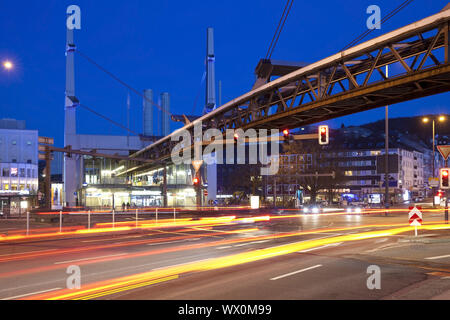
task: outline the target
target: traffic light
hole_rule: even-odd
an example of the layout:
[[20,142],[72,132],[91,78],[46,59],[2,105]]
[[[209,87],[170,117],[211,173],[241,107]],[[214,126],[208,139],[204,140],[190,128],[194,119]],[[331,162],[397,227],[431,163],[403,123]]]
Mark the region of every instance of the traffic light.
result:
[[437,196],[441,198],[442,198],[444,194],[443,191],[441,191],[439,190],[436,195]]
[[198,177],[194,177],[193,180],[193,184],[194,186],[198,186],[199,184],[199,178]]
[[319,143],[320,145],[324,145],[329,143],[329,130],[327,125],[321,125],[323,126],[319,126],[318,131],[319,131],[318,134]]
[[450,187],[449,182],[450,168],[441,168],[440,171],[440,188],[443,189],[449,189]]
[[281,132],[283,133],[284,141],[285,143],[289,144],[293,138],[292,133],[291,135],[289,129],[285,129]]

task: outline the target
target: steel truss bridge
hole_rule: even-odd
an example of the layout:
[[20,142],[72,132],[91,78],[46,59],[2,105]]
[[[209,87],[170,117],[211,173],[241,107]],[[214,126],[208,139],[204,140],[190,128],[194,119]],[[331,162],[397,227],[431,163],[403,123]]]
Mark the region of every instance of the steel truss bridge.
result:
[[[301,67],[272,81],[264,83],[250,91],[234,99],[215,110],[199,118],[132,155],[131,159],[135,157],[150,159],[155,161],[154,166],[160,166],[162,162],[170,163],[171,150],[179,141],[171,141],[172,136],[183,130],[188,130],[193,138],[193,128],[196,123],[201,122],[203,128],[218,128],[224,135],[227,129],[272,128],[282,129],[294,128],[380,107],[449,91],[450,86],[449,39],[450,9],[448,5],[443,11],[343,51],[311,64]],[[122,173],[147,168],[152,165],[137,162],[129,163],[129,169]]]

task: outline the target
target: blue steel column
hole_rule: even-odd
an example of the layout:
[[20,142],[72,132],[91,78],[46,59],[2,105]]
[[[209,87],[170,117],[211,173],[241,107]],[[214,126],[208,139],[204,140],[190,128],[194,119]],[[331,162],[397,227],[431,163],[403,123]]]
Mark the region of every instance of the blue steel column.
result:
[[205,107],[203,113],[205,114],[216,108],[216,103],[215,80],[215,69],[214,62],[215,64],[214,45],[214,39],[213,28],[209,27],[207,30],[207,43],[206,66],[206,74],[207,78],[206,87]]
[[[66,50],[66,73],[65,96],[65,115],[64,138],[64,146],[70,145],[74,149],[77,147],[76,142],[76,104],[74,99],[75,95],[74,63],[74,53],[75,49],[74,40],[74,31],[67,29]],[[64,157],[64,186],[66,203],[70,206],[75,205],[76,198],[74,193],[77,191],[78,179],[77,168],[78,170],[77,161],[72,154],[72,158]]]
[[[216,102],[215,79],[215,65],[214,42],[214,35],[213,28],[209,27],[207,30],[207,41],[206,64],[206,74],[207,78],[206,85],[205,107],[203,113],[204,114],[216,109]],[[216,200],[217,190],[217,160],[215,154],[207,155],[214,159],[214,163],[206,165],[206,175],[208,184],[207,189],[208,193],[207,200]]]

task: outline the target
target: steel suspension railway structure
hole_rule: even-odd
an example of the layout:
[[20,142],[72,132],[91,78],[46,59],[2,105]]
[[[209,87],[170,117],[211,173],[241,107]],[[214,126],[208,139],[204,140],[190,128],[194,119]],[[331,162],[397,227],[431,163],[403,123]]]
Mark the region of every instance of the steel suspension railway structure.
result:
[[[129,168],[120,174],[124,174],[170,163],[171,151],[178,141],[172,141],[173,136],[183,130],[188,130],[193,138],[193,127],[200,122],[203,129],[216,128],[225,135],[226,129],[274,129],[295,128],[388,105],[450,91],[449,33],[450,23],[450,8],[449,4],[441,12],[380,36],[318,61],[304,66],[298,65],[283,66],[270,60],[261,60],[256,70],[258,78],[252,90],[230,101],[222,106],[199,118],[130,156]],[[154,160],[153,164],[132,160],[135,158]],[[384,70],[385,66],[390,66],[389,77]]]

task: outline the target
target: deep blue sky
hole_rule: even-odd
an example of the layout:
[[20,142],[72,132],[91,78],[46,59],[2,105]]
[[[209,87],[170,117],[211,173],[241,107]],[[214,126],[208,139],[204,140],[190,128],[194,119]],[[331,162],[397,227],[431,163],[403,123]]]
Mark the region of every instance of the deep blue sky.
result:
[[[250,90],[254,80],[254,69],[259,59],[264,56],[286,1],[147,1],[130,0],[126,1],[67,1],[57,0],[35,1],[0,0],[0,60],[11,59],[16,66],[15,70],[8,73],[0,70],[0,118],[8,117],[26,120],[28,129],[38,129],[40,135],[55,137],[56,145],[63,145],[65,58],[65,31],[66,7],[71,4],[80,5],[82,14],[82,30],[75,30],[75,43],[79,49],[137,89],[152,88],[157,95],[164,91],[171,93],[171,111],[175,113],[190,113],[199,89],[204,66],[206,27],[211,26],[215,28],[216,79],[222,81],[222,103]],[[313,62],[335,53],[366,29],[366,8],[372,4],[380,5],[383,17],[404,0],[341,0],[303,1],[295,0],[290,14],[272,58],[286,60]],[[80,57],[76,56],[76,96],[85,104],[125,125],[127,90]],[[415,0],[412,4],[398,14],[368,38],[374,37],[438,12],[445,6],[448,0]],[[390,117],[397,117],[450,111],[449,93],[391,106]],[[127,134],[122,130],[80,108],[78,112],[78,131],[82,133],[103,134]],[[379,109],[330,121],[330,125],[339,126],[342,122],[347,125],[364,123],[384,118],[384,107]],[[132,93],[131,100],[131,128],[136,131],[142,131],[142,99]],[[196,113],[200,113],[204,103],[204,87],[197,103]]]

